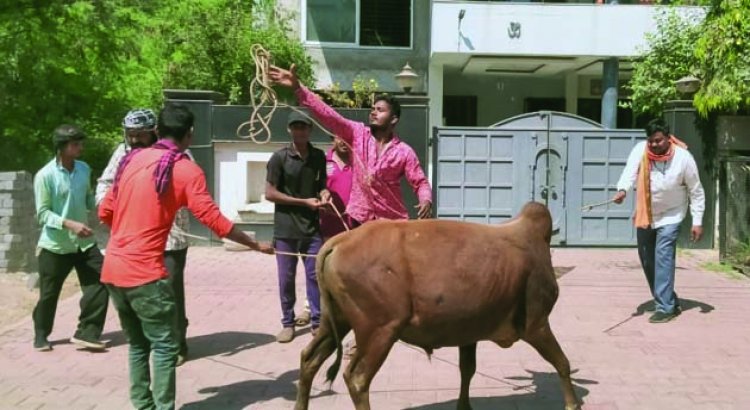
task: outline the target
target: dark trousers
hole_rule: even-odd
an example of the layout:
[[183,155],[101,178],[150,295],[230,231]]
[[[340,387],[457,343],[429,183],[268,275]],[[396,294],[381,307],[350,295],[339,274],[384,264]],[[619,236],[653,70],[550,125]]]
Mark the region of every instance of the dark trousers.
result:
[[52,331],[59,297],[63,285],[71,270],[75,268],[82,292],[79,321],[74,337],[89,340],[98,340],[102,334],[108,307],[108,294],[107,289],[100,281],[100,276],[103,263],[103,257],[97,246],[93,246],[86,250],[68,254],[58,254],[42,249],[38,257],[40,296],[32,315],[34,324],[35,336],[47,338]]
[[[295,280],[298,256],[277,254],[276,255],[282,316],[282,327],[293,327],[295,319],[294,307],[296,300]],[[315,268],[316,257],[302,257],[306,275],[306,292],[311,312],[311,324],[313,328],[318,328],[320,319],[320,296]],[[322,245],[321,236],[317,235],[311,238],[303,239],[274,239],[274,246],[276,251],[316,255]]]
[[180,348],[179,354],[183,356],[187,354],[186,332],[188,325],[188,320],[186,316],[185,301],[184,272],[186,264],[187,248],[186,249],[165,251],[164,256],[165,265],[169,275],[167,281],[172,288],[174,293],[177,321],[177,338]]
[[[130,399],[136,409],[146,409],[171,410],[175,409],[176,379],[175,367],[179,348],[177,341],[176,314],[174,292],[167,280],[159,280],[139,286],[126,288],[109,285],[112,300],[117,310],[121,325],[129,344]],[[153,380],[149,359],[153,355]]]

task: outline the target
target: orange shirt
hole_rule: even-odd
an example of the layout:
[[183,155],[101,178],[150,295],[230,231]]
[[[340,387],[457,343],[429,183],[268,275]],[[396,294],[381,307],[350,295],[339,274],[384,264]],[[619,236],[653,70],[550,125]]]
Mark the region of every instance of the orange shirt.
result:
[[112,189],[108,191],[99,208],[99,218],[106,224],[112,226],[110,239],[107,246],[101,278],[101,282],[121,287],[134,287],[168,277],[164,262],[164,250],[166,241],[177,211],[185,205],[197,219],[221,237],[228,236],[234,225],[223,216],[208,192],[204,173],[198,165],[187,159],[180,159],[174,165],[171,182],[166,192],[160,198],[155,190],[154,171],[165,150],[150,148],[140,151],[128,164],[119,182],[117,198],[113,196]]

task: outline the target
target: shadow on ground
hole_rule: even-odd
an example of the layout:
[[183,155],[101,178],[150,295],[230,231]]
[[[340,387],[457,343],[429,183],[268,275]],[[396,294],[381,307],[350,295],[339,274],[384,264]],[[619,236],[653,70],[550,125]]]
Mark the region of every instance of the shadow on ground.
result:
[[[527,370],[529,376],[516,376],[505,378],[518,384],[514,389],[524,393],[505,396],[483,397],[472,398],[471,403],[473,410],[520,409],[560,409],[565,407],[560,381],[556,372],[538,372]],[[598,381],[577,378],[573,377],[574,390],[578,399],[582,403],[584,398],[589,394],[589,390],[580,385],[587,385],[598,384]],[[452,400],[444,402],[410,408],[406,410],[456,410],[457,400]]]
[[[261,380],[250,380],[222,386],[209,387],[199,390],[200,394],[211,395],[200,401],[187,403],[180,408],[183,410],[213,410],[217,409],[228,410],[238,410],[259,402],[266,401],[280,397],[293,402],[296,398],[296,382],[299,377],[299,369],[286,371],[275,379]],[[312,396],[311,398],[326,396],[336,394],[331,391],[325,391]],[[290,403],[289,408],[293,407]]]
[[[700,309],[700,313],[706,314],[711,312],[716,309],[714,306],[706,303],[691,299],[679,298],[680,309],[684,312],[693,309]],[[655,312],[655,306],[653,300],[647,300],[636,307],[636,311],[632,313],[632,316],[640,316],[647,312]]]
[[229,331],[190,337],[187,338],[189,360],[194,360],[206,357],[219,355],[224,356],[231,356],[246,350],[259,347],[270,343],[275,342],[275,337],[268,334]]

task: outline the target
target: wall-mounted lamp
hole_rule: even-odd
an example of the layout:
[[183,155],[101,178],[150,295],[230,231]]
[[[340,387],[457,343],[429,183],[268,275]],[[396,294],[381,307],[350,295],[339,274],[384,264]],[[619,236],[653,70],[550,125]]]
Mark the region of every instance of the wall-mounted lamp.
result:
[[697,92],[701,84],[701,80],[694,76],[689,75],[684,77],[683,77],[676,81],[674,83],[678,92],[686,97],[690,97]]
[[419,76],[410,66],[408,62],[407,62],[400,72],[394,76],[400,88],[404,90],[405,94],[409,94],[411,91],[417,84]]
[[458,34],[457,51],[461,51],[461,40],[463,35],[461,30],[461,26],[463,18],[465,17],[466,11],[465,9],[461,9],[459,12],[458,17]]

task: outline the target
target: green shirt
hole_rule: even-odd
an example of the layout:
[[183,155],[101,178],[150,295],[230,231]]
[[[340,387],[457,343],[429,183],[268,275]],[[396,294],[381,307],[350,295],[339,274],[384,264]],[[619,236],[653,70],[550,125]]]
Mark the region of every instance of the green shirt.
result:
[[81,250],[85,250],[96,244],[94,236],[81,238],[71,231],[63,227],[63,221],[66,219],[88,224],[88,212],[95,207],[94,195],[90,185],[91,169],[87,164],[81,161],[74,161],[74,167],[71,173],[54,158],[36,174],[34,180],[34,190],[37,220],[42,227],[38,247],[59,254],[75,253]]

